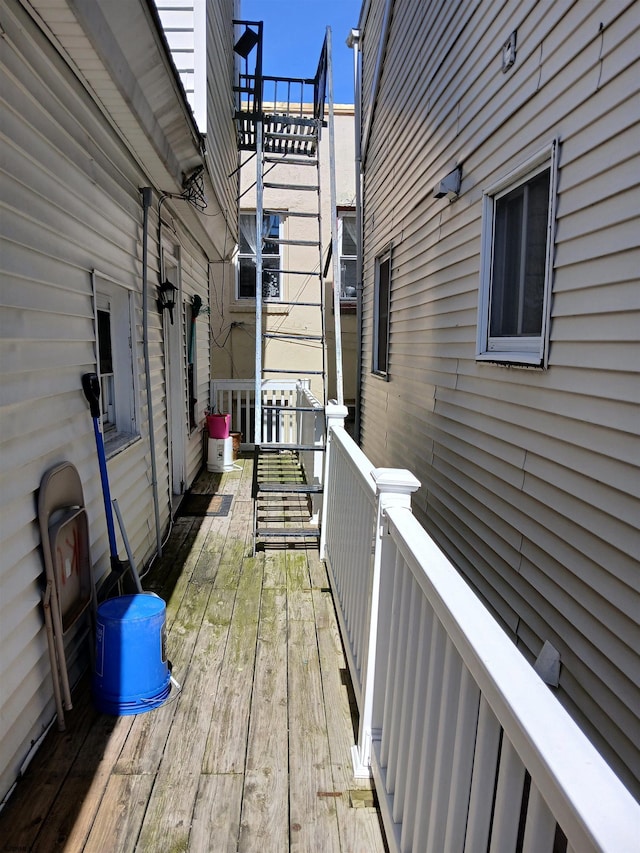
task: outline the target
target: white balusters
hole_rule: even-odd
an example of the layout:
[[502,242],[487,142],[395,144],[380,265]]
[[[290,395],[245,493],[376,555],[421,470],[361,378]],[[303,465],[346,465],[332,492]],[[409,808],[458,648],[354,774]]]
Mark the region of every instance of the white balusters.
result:
[[558,826],[567,838],[567,853],[634,853],[638,848],[639,806],[431,538],[410,513],[410,494],[419,484],[408,472],[374,468],[340,426],[331,431],[327,461],[323,545],[360,714],[359,742],[353,750],[355,775],[373,774],[390,850],[424,853],[514,852],[521,841],[524,853],[552,853]]

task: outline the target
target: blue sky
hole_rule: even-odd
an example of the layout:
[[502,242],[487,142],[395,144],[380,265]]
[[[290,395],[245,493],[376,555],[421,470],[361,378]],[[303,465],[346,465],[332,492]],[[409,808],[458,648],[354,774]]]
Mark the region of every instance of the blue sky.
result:
[[300,77],[314,77],[326,28],[331,25],[332,33],[334,85],[334,103],[353,103],[353,52],[344,44],[351,29],[357,27],[361,4],[361,0],[241,0],[241,19],[264,21],[263,73],[271,76]]

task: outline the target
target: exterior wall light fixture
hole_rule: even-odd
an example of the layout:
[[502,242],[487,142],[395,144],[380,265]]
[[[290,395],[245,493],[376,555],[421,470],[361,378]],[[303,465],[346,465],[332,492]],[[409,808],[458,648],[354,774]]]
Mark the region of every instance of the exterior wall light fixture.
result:
[[161,285],[157,286],[158,295],[157,300],[158,311],[161,313],[165,310],[169,310],[170,321],[173,325],[173,310],[175,306],[177,287],[167,280],[165,280]]

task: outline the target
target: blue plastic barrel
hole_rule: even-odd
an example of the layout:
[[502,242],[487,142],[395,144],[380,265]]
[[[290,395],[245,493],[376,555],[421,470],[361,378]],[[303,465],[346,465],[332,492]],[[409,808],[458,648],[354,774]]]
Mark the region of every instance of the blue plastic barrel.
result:
[[117,597],[105,601],[97,607],[95,668],[92,687],[94,703],[98,711],[115,716],[138,714],[160,706],[170,693],[170,674],[165,649],[166,623],[166,605],[157,595],[144,593]]

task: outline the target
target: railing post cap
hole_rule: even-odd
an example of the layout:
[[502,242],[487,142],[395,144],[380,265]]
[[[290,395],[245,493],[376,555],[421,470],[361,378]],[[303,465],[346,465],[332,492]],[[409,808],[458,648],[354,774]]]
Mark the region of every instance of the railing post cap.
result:
[[336,418],[340,418],[345,419],[348,415],[348,407],[336,403],[328,402],[325,409],[327,417]]
[[420,481],[407,469],[388,468],[376,468],[371,471],[371,475],[375,483],[377,493],[389,493],[410,494],[418,490],[421,485]]

